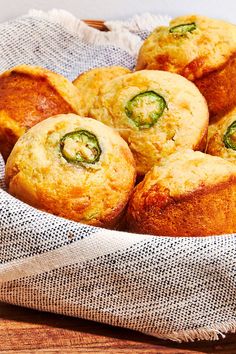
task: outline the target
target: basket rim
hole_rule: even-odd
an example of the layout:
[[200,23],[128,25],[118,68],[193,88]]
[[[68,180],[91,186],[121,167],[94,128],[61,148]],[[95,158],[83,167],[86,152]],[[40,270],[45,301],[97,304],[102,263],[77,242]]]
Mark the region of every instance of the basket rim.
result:
[[92,27],[101,31],[108,31],[108,29],[105,24],[104,21],[105,20],[83,19],[82,21],[86,23],[88,26]]

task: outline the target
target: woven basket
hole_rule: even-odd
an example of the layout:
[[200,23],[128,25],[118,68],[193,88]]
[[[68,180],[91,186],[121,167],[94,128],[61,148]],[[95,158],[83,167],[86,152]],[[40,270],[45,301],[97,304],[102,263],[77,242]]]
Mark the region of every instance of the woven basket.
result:
[[[0,258],[3,262],[0,267],[0,301],[56,313],[93,320],[113,325],[132,329],[158,337],[177,341],[210,340],[218,339],[226,333],[236,331],[235,301],[235,275],[236,235],[188,238],[155,237],[95,228],[77,223],[36,210],[7,194],[4,190],[0,188]],[[62,74],[71,80],[80,72],[85,71],[94,66],[111,65],[121,65],[133,68],[138,46],[144,33],[118,32],[102,33],[91,31],[72,15],[62,10],[53,10],[49,13],[33,10],[28,16],[2,25],[0,33],[0,43],[3,43],[4,52],[0,59],[0,66],[3,71],[22,62],[34,62]],[[86,24],[100,31],[109,31],[102,20],[83,20]],[[90,33],[92,38],[87,43],[81,35],[83,31]],[[3,162],[0,171],[4,174]],[[97,45],[99,36],[103,40]]]
[[93,20],[87,19],[82,21],[86,22],[85,23],[92,27],[101,31],[108,31],[108,28],[105,26],[104,21],[100,20]]

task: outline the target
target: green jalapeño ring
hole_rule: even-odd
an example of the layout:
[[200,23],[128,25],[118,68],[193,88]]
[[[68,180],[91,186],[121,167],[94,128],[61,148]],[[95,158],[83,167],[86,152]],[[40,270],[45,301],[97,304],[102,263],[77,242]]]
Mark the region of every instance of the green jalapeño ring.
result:
[[223,141],[226,148],[230,148],[236,151],[236,119],[227,129],[223,137]]
[[169,30],[169,32],[174,34],[183,35],[187,33],[188,32],[192,32],[197,29],[196,23],[192,22],[192,23],[181,24],[176,26],[171,27]]
[[131,119],[134,124],[140,129],[146,129],[151,127],[156,124],[158,120],[162,115],[164,111],[167,106],[165,99],[160,95],[153,91],[147,91],[139,94],[135,96],[129,101],[127,103],[125,107],[125,112],[129,119]]
[[86,130],[78,130],[66,134],[61,138],[60,143],[60,150],[63,157],[69,162],[75,164],[82,164],[84,163],[89,164],[93,164],[99,161],[100,156],[102,152],[97,138],[94,134]]

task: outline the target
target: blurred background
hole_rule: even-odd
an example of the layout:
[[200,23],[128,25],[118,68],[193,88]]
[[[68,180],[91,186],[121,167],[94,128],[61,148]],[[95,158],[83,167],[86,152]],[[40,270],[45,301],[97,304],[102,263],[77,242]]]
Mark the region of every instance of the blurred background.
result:
[[0,0],[0,21],[2,22],[23,14],[27,13],[29,9],[36,8],[34,9],[48,10],[54,8],[62,8],[72,13],[77,17],[83,19],[125,19],[137,13],[150,12],[163,14],[167,14],[173,16],[182,15],[188,13],[195,13],[207,15],[213,17],[225,19],[236,23],[236,0],[58,0],[14,0],[10,1],[4,0]]

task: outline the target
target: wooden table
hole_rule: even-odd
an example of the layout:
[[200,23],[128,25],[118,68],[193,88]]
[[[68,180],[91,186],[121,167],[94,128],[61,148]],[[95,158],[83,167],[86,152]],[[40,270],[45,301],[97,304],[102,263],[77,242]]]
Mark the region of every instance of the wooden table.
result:
[[100,353],[117,354],[121,353],[158,354],[184,354],[217,353],[232,354],[236,353],[236,335],[230,334],[224,340],[213,342],[202,342],[186,344],[178,344],[168,341],[158,340],[152,337],[146,336],[131,330],[127,330],[84,320],[57,315],[39,312],[6,304],[0,303],[0,353],[15,353],[19,354],[44,353],[71,353]]

